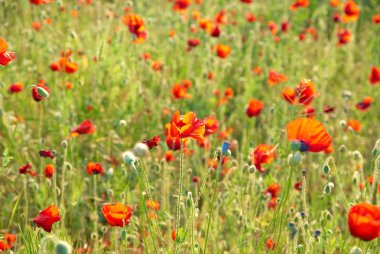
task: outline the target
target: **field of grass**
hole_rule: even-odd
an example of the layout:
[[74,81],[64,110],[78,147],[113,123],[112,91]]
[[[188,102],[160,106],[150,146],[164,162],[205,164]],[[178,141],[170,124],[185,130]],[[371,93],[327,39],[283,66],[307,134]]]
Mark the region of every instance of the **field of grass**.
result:
[[306,253],[380,253],[380,23],[380,2],[376,0],[191,0],[107,0],[0,0],[0,253]]

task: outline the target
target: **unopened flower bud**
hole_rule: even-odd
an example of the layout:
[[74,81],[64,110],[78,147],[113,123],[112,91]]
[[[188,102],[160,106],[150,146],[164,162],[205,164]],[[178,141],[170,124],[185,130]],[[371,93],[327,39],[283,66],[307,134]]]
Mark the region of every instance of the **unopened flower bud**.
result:
[[122,157],[125,163],[129,164],[131,165],[132,163],[133,165],[136,160],[136,158],[134,154],[131,151],[127,151],[123,153]]
[[134,146],[133,150],[134,154],[139,157],[144,157],[149,154],[149,148],[146,144],[142,143],[138,143]]
[[72,246],[68,243],[64,241],[58,241],[55,245],[55,253],[58,254],[71,254],[72,252]]

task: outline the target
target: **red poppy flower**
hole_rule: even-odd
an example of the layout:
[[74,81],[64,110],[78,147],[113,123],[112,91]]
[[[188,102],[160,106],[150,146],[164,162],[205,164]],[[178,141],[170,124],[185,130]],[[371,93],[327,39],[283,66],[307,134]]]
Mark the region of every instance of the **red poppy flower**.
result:
[[350,208],[348,215],[348,224],[351,235],[365,241],[370,241],[380,237],[380,208],[375,205],[373,205],[366,203],[360,203]]
[[209,136],[207,135],[215,134],[219,128],[219,124],[218,120],[214,117],[213,116],[209,116],[205,118],[204,117],[203,121],[205,124],[205,131],[204,136]]
[[266,246],[268,250],[275,250],[276,246],[276,242],[272,239],[268,239],[266,243]]
[[211,36],[214,37],[219,37],[221,33],[221,31],[219,25],[215,25],[217,26],[214,26],[210,33]]
[[172,95],[173,93],[174,98],[178,99],[182,99],[184,98],[188,99],[192,97],[191,96],[188,92],[187,94],[187,88],[184,86],[180,84],[175,84],[172,90]]
[[312,101],[316,95],[316,91],[313,83],[309,80],[303,80],[305,81],[301,81],[296,88],[295,93],[299,103],[305,105],[309,105]]
[[72,50],[68,50],[67,52],[63,51],[61,53],[61,58],[57,61],[59,62],[54,62],[51,64],[50,65],[50,69],[53,71],[66,72],[67,74],[71,74],[77,71],[78,69],[78,64],[70,61],[70,58],[73,52]]
[[290,27],[290,25],[288,21],[285,21],[281,23],[281,30],[283,33],[287,33]]
[[[180,150],[181,142],[179,141],[181,141],[179,137],[175,137],[168,135],[166,139],[166,142],[169,149],[176,151],[176,150]],[[187,139],[183,139],[183,145],[185,148],[187,141]]]
[[33,219],[33,222],[37,224],[37,226],[43,228],[45,231],[50,233],[52,229],[52,225],[56,222],[60,221],[61,217],[60,217],[58,209],[55,205],[52,205],[48,207],[40,212],[38,216]]
[[277,203],[277,198],[275,197],[273,197],[269,200],[267,205],[268,209],[275,210],[278,204]]
[[19,173],[22,174],[30,173],[30,169],[32,168],[30,163],[28,163],[24,165],[19,167]]
[[273,21],[269,21],[267,25],[268,29],[269,29],[270,33],[274,35],[277,34],[278,30],[277,28],[277,24]]
[[8,249],[10,249],[9,243],[8,245],[5,241],[0,240],[0,251],[4,251]]
[[160,141],[161,137],[158,135],[149,140],[141,142],[145,144],[149,147],[150,150],[157,146],[158,146],[158,144]]
[[9,246],[12,246],[13,244],[16,240],[16,235],[12,234],[6,233],[4,237],[4,238],[7,242]]
[[54,159],[55,155],[54,155],[53,151],[49,150],[41,150],[40,149],[39,154],[41,157]]
[[107,223],[111,226],[123,227],[129,224],[131,217],[133,213],[132,209],[126,205],[119,203],[115,203],[117,204],[108,204],[104,205],[101,209],[103,215],[107,221]]
[[329,113],[333,113],[335,109],[335,107],[327,105],[323,107],[323,112],[329,114]]
[[22,91],[23,89],[23,85],[20,83],[14,83],[10,85],[8,89],[8,92],[11,93],[18,93]]
[[344,4],[343,9],[344,13],[342,18],[343,22],[351,22],[356,21],[359,17],[360,12],[360,8],[357,5],[353,0],[349,0]]
[[99,163],[89,162],[86,167],[87,171],[89,175],[97,174],[101,174],[103,173],[103,169],[101,164]]
[[315,117],[316,113],[315,115],[315,108],[312,106],[307,106],[302,110],[301,114],[305,116],[305,117],[309,117],[311,118]]
[[300,143],[299,150],[302,152],[308,151],[311,152],[320,152],[325,150],[331,145],[332,141],[330,136],[324,128],[323,124],[312,118],[299,118],[287,124],[286,128],[287,132],[288,139],[292,142]]
[[256,21],[256,17],[252,14],[254,13],[249,12],[251,13],[247,13],[246,16],[246,20],[251,23],[252,22]]
[[373,98],[369,96],[368,96],[364,98],[363,101],[356,104],[356,108],[359,110],[363,111],[367,111],[371,105],[373,101]]
[[184,115],[180,115],[180,111],[176,111],[173,115],[172,119],[170,123],[166,124],[166,128],[168,132],[168,136],[180,138],[192,138],[201,141],[203,140],[205,131],[205,126],[204,122],[200,119],[196,119],[196,114],[193,112],[189,112]]
[[38,84],[35,85],[32,89],[32,96],[35,101],[38,102],[44,99],[45,98],[41,95],[40,94],[38,90],[39,87],[43,89],[48,93],[50,92],[50,89],[46,86],[45,85],[45,81],[41,80],[40,80]]
[[170,150],[166,152],[165,155],[165,159],[167,162],[171,162],[175,160],[175,155],[174,157],[173,151]]
[[252,164],[254,164],[256,168],[259,172],[264,172],[265,170],[262,166],[262,164],[268,164],[272,162],[276,156],[276,149],[274,145],[259,144],[250,155],[251,160]]
[[377,14],[373,16],[373,23],[376,24],[380,24],[380,14]]
[[295,90],[291,88],[287,87],[282,91],[283,92],[281,94],[282,98],[286,100],[289,104],[293,105],[297,104],[296,95]]
[[277,197],[280,192],[280,185],[276,183],[272,183],[274,184],[269,185],[265,192],[265,194],[270,196],[271,197]]
[[8,51],[8,45],[6,41],[4,39],[0,38],[0,65],[4,65],[2,66],[8,65],[8,63],[16,58],[14,52],[12,52]]
[[192,38],[194,39],[189,39],[187,43],[188,45],[188,49],[186,50],[190,51],[191,49],[196,47],[200,45],[201,42],[199,38]]
[[242,2],[247,4],[252,3],[252,0],[239,0]]
[[128,26],[130,33],[134,35],[134,39],[132,43],[139,44],[145,41],[147,37],[147,33],[145,27],[144,22],[141,16],[135,14],[127,13],[123,18],[123,22]]
[[361,123],[357,120],[348,120],[347,122],[347,126],[346,130],[349,130],[350,129],[356,132],[359,132],[361,129]]
[[346,29],[338,31],[337,37],[338,35],[338,41],[337,46],[341,46],[347,44],[351,39],[351,32],[350,34],[349,30]]
[[291,10],[296,10],[298,8],[307,8],[309,5],[309,0],[296,0],[290,7]]
[[185,12],[187,8],[191,5],[191,0],[175,0],[175,2],[173,8],[174,11],[177,11],[181,13]]
[[54,165],[50,164],[48,164],[45,166],[44,175],[45,173],[45,177],[50,178],[52,177],[55,172],[55,170]]
[[294,188],[299,191],[303,190],[302,189],[302,182],[298,182],[294,184]]
[[269,70],[268,78],[267,83],[268,81],[269,86],[273,86],[278,84],[279,83],[285,82],[288,79],[286,75],[278,73],[272,70],[270,72]]
[[91,134],[95,132],[96,128],[92,123],[90,120],[85,120],[78,126],[72,130],[69,136],[72,137],[74,137],[80,135]]
[[219,57],[223,59],[227,58],[230,54],[231,52],[231,48],[227,45],[218,44],[216,47],[216,52],[218,56]]
[[250,99],[247,107],[246,108],[246,112],[247,116],[251,118],[251,117],[258,116],[261,112],[264,106],[263,102],[259,100],[255,99]]
[[30,3],[35,5],[39,5],[46,4],[50,2],[50,0],[30,0]]
[[340,0],[330,0],[330,6],[333,7],[338,7],[340,4]]
[[369,75],[370,82],[373,86],[374,85],[379,82],[380,82],[380,68],[379,68],[375,66],[373,66],[371,72],[370,77]]

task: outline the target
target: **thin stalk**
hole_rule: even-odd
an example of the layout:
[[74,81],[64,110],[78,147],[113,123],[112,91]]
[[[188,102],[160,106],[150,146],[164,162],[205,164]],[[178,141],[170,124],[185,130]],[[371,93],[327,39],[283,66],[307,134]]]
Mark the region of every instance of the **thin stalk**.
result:
[[210,211],[208,221],[207,228],[204,245],[204,254],[206,253],[208,237],[210,228],[211,221],[214,205],[214,204],[216,197],[217,187],[219,180],[222,163],[223,157],[223,155],[220,155],[220,157],[217,169],[216,176],[213,189],[213,194],[212,201],[210,207]]
[[[178,194],[176,212],[176,234],[178,239],[179,234],[180,222],[180,205],[183,188],[183,179],[184,171],[183,166],[184,154],[183,141],[184,140],[180,139],[180,174],[178,186]],[[179,246],[176,239],[175,244],[175,253],[178,253],[178,248]]]
[[328,165],[331,160],[332,164],[332,169],[334,170],[336,177],[336,181],[337,183],[342,196],[344,204],[346,211],[348,211],[349,206],[343,190],[340,180],[339,176],[335,162],[334,158],[332,157],[328,157],[326,161],[326,162]]

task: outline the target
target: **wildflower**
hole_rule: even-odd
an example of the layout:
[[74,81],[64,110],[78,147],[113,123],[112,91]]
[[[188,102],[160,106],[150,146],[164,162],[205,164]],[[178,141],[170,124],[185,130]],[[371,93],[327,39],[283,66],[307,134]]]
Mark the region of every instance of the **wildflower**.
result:
[[219,57],[223,59],[227,58],[231,52],[231,48],[227,45],[224,45],[220,44],[216,46],[216,52],[218,56]]
[[37,226],[43,228],[45,231],[50,233],[52,229],[52,225],[56,222],[60,221],[61,217],[60,217],[58,209],[55,205],[52,205],[48,207],[40,212],[38,216],[33,219],[33,222],[37,224]]
[[90,120],[85,120],[78,126],[71,131],[69,137],[75,137],[80,135],[91,134],[95,132],[96,128],[92,123]]
[[325,150],[331,145],[332,141],[330,136],[324,128],[323,124],[312,118],[299,118],[287,124],[286,128],[288,139],[294,143],[294,144],[298,144],[298,150],[302,152],[308,151],[311,152],[320,152]]
[[261,112],[264,106],[263,102],[259,100],[255,99],[250,99],[249,102],[248,106],[246,108],[246,112],[247,116],[251,118],[251,117],[258,116]]
[[344,4],[343,9],[344,13],[342,18],[343,22],[352,22],[356,21],[359,17],[360,12],[360,8],[357,5],[353,0],[349,0]]
[[52,177],[55,172],[55,170],[54,165],[50,164],[48,164],[45,166],[44,175],[45,173],[45,177],[50,178]]
[[361,111],[367,111],[371,105],[373,101],[373,98],[369,96],[368,96],[364,98],[363,101],[356,104],[356,108]]
[[115,226],[119,227],[123,227],[129,224],[130,222],[131,217],[133,213],[132,209],[126,205],[119,203],[115,203],[117,204],[108,204],[104,205],[101,209],[103,215],[107,221],[108,224],[113,227]]
[[124,24],[128,26],[130,33],[134,35],[134,39],[132,43],[139,44],[145,41],[147,37],[147,34],[144,22],[141,16],[135,14],[127,13],[123,18],[123,20]]
[[176,111],[173,115],[172,119],[170,123],[166,124],[166,128],[168,133],[168,136],[180,138],[192,138],[200,141],[204,140],[205,126],[204,122],[200,119],[196,118],[196,114],[193,112],[189,112],[184,115],[180,115],[180,111]]
[[259,144],[250,155],[251,161],[259,172],[264,172],[265,170],[262,166],[262,164],[268,164],[272,162],[276,156],[276,149],[273,145]]
[[101,164],[99,163],[89,162],[86,167],[87,171],[89,175],[97,174],[101,174],[103,173],[103,169]]
[[291,10],[296,10],[298,8],[307,8],[309,5],[309,0],[295,0],[295,1],[290,7]]
[[348,224],[351,235],[365,241],[370,241],[379,237],[380,235],[380,208],[374,205],[366,203],[360,203],[350,208],[348,215]]
[[6,41],[4,39],[0,38],[0,65],[4,65],[2,66],[8,65],[8,63],[15,59],[15,53],[13,52],[8,51],[8,45]]
[[268,78],[267,83],[268,81],[269,86],[274,86],[280,83],[287,81],[287,79],[288,79],[286,75],[278,73],[272,70],[270,72],[269,70]]

